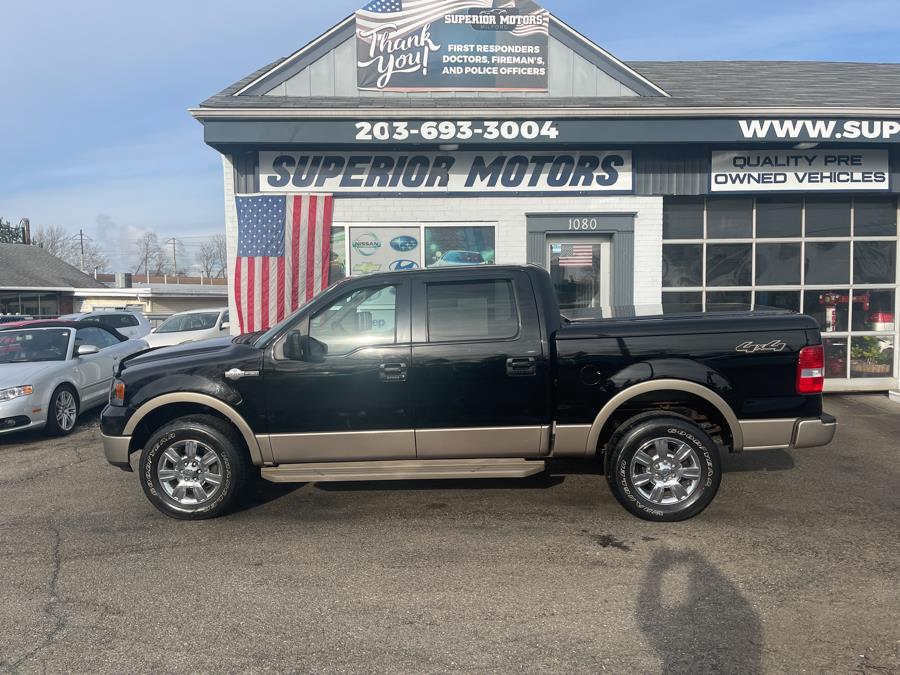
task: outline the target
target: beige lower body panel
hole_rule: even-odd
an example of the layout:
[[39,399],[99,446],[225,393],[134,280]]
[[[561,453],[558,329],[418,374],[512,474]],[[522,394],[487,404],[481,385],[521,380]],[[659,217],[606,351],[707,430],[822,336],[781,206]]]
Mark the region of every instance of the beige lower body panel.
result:
[[399,431],[348,432],[334,433],[270,435],[268,441],[274,462],[280,464],[317,462],[416,459],[415,431],[411,430]]
[[789,419],[780,419],[741,421],[740,425],[744,438],[744,451],[771,449],[786,449],[791,447],[797,419],[791,418]]
[[591,425],[557,425],[555,432],[555,439],[553,447],[552,457],[561,457],[584,458],[588,456],[587,443],[592,429]]
[[490,478],[525,478],[544,471],[546,464],[542,461],[531,461],[507,458],[462,460],[429,460],[362,462],[344,462],[287,464],[276,467],[266,467],[262,469],[262,477],[269,481],[279,483],[334,482],[461,479]]
[[524,427],[470,428],[421,430],[416,431],[416,456],[421,459],[432,459],[526,457],[535,457],[544,456],[549,452],[550,434],[550,426]]

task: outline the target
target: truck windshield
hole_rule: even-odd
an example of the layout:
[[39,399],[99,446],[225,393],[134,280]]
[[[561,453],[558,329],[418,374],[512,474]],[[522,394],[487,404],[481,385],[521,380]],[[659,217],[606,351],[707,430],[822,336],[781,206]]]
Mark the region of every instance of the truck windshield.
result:
[[65,361],[68,355],[68,350],[71,333],[71,329],[33,329],[0,332],[0,364],[59,361]]

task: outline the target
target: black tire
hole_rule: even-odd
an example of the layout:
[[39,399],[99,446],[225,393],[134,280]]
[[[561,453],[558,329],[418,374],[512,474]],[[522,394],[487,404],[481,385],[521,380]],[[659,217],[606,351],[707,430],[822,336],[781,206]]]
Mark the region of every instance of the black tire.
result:
[[[174,420],[161,428],[151,436],[140,455],[139,476],[145,495],[160,512],[172,518],[184,520],[199,520],[219,517],[240,504],[253,468],[243,440],[236,430],[221,419],[212,416],[198,415]],[[211,466],[220,480],[219,486],[200,480],[202,490],[209,491],[209,497],[205,502],[198,498],[194,488],[187,488],[189,494],[181,493],[184,503],[171,493],[183,484],[179,478],[171,478],[164,486],[160,476],[161,459],[169,472],[177,472],[174,463],[162,457],[169,449],[177,456],[188,442],[195,442],[200,446],[194,457],[201,463],[209,450],[218,455]]]
[[[80,403],[76,390],[70,385],[65,384],[59,386],[54,392],[51,397],[47,412],[47,421],[45,429],[48,435],[58,437],[66,436],[70,434],[74,431],[80,411]],[[67,401],[67,405],[74,405],[74,419],[68,428],[59,422],[57,415],[60,406],[63,405],[63,401]],[[70,398],[66,399],[66,393]]]
[[[659,522],[675,522],[689,519],[698,515],[710,504],[718,491],[721,479],[721,461],[717,445],[699,426],[681,417],[662,414],[650,417],[642,416],[635,424],[628,424],[611,439],[606,474],[608,483],[615,497],[628,511],[642,519]],[[682,461],[678,461],[678,454],[686,455]],[[656,489],[661,491],[653,498]],[[657,448],[665,448],[661,453]]]

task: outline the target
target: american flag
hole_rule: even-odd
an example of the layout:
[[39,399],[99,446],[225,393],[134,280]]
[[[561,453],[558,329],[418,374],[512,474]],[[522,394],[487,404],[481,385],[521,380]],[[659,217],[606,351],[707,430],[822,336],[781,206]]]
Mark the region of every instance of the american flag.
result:
[[581,245],[563,244],[559,256],[559,267],[588,267],[593,265],[593,253],[594,247],[591,245]]
[[456,13],[470,8],[485,9],[519,8],[520,14],[539,15],[544,17],[542,24],[517,26],[511,33],[524,37],[535,34],[549,34],[549,13],[531,0],[461,0],[373,0],[356,13],[357,31],[365,33],[390,23],[396,27],[391,31],[393,37],[399,37],[416,31],[448,14]]
[[234,276],[234,290],[240,333],[266,330],[310,300],[328,286],[333,206],[333,197],[329,195],[267,195],[236,197],[238,221],[238,245]]

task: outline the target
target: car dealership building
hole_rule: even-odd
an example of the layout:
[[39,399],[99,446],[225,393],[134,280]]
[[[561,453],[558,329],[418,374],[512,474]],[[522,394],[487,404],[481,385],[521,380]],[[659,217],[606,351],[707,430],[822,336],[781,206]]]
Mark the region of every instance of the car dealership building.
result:
[[437,0],[404,4],[398,0],[376,0],[290,56],[260,69],[191,111],[204,127],[205,141],[223,155],[230,261],[238,258],[238,197],[254,195],[332,194],[329,280],[381,271],[465,264],[535,263],[547,268],[554,280],[564,312],[613,305],[660,305],[668,311],[715,309],[721,305],[772,306],[802,311],[818,319],[825,337],[828,385],[832,391],[897,389],[898,195],[900,188],[900,65],[799,62],[623,62],[528,0]]

